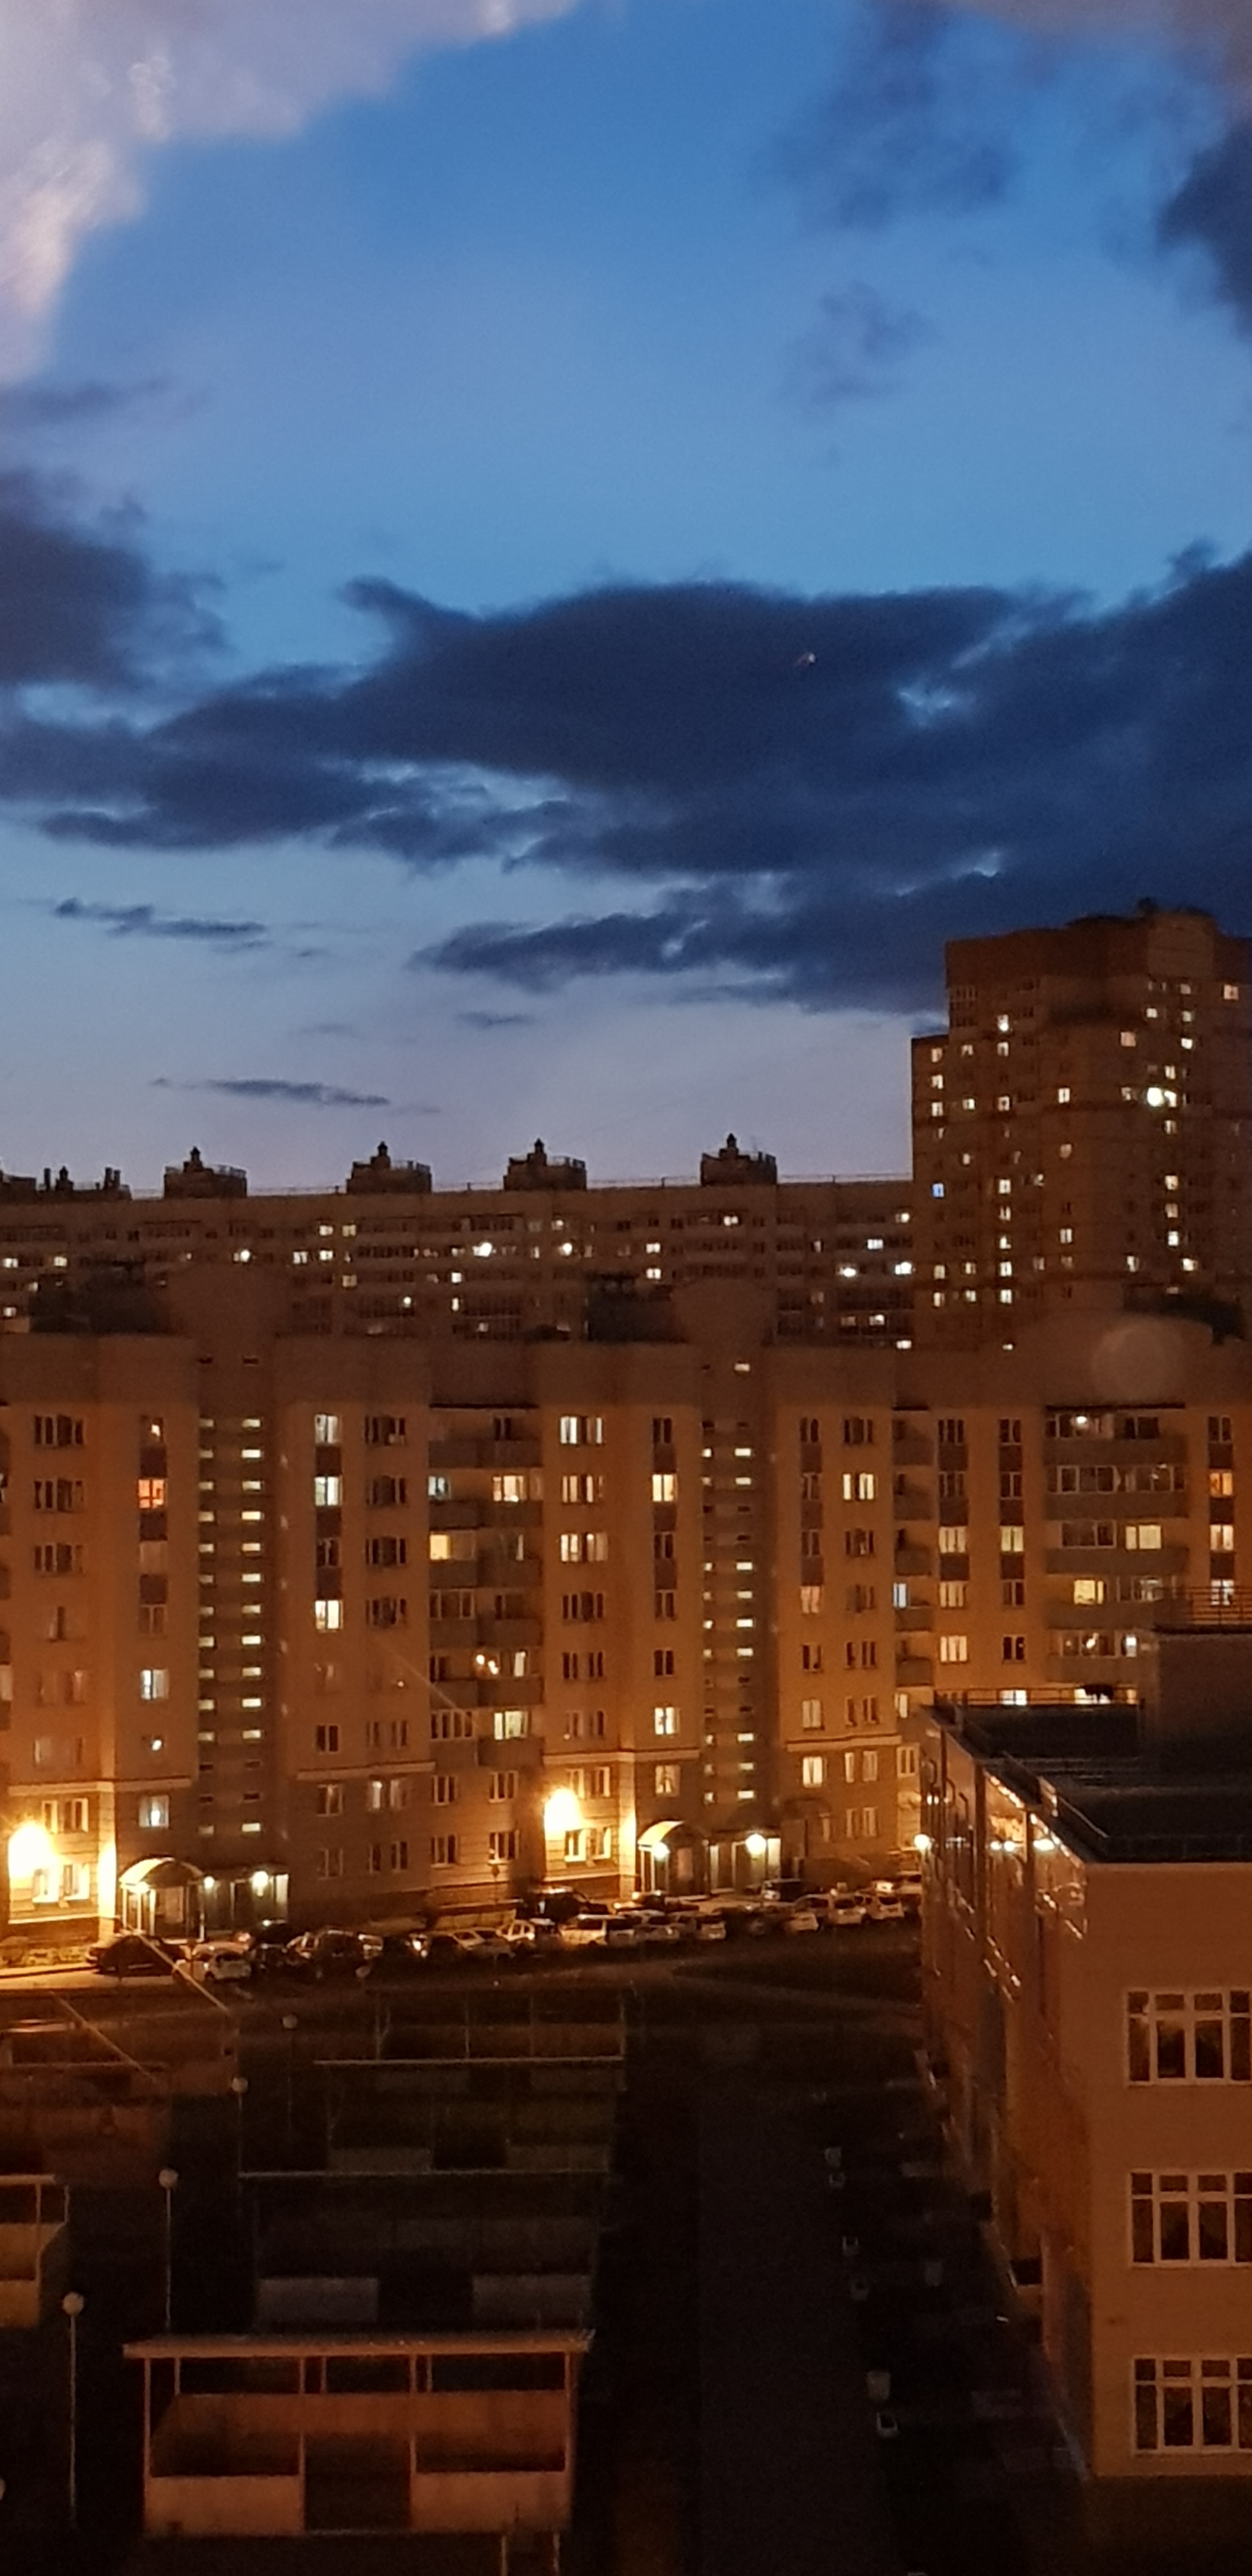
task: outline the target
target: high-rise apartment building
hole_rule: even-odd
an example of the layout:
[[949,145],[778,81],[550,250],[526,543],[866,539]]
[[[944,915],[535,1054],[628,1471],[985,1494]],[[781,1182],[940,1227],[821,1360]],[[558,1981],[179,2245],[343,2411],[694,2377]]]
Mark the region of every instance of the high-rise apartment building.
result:
[[1146,907],[1133,919],[1093,917],[1067,926],[954,943],[947,949],[949,1028],[913,1042],[913,1115],[918,1334],[930,1345],[975,1347],[1059,1308],[1221,1303],[1237,1306],[1252,1269],[1252,957],[1247,942],[1222,936],[1208,915]]

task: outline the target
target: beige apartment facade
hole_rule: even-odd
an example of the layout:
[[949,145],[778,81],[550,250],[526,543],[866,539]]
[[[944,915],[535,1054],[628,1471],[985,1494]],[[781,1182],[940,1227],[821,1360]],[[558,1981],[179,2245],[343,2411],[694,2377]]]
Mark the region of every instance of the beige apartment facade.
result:
[[1163,1768],[1130,1725],[1076,1710],[949,1712],[928,1730],[923,1752],[925,1997],[932,2057],[948,2089],[951,2136],[972,2188],[985,2193],[1006,2278],[1035,2324],[1052,2391],[1084,2482],[1092,2530],[1149,2554],[1252,2531],[1252,2023],[1249,2010],[1252,1814],[1245,1703],[1235,1770],[1205,1774],[1187,1761]]
[[1063,1309],[1222,1304],[1238,1309],[1252,1271],[1252,962],[1247,942],[1223,936],[1207,914],[1144,907],[1131,919],[1095,917],[1057,928],[954,943],[947,950],[949,1026],[913,1043],[913,1159],[916,1236],[916,1333],[928,1345],[962,1348],[1014,1337],[1023,1326]]
[[677,1299],[683,1341],[475,1344],[287,1333],[279,1282],[233,1265],[184,1278],[165,1331],[92,1337],[36,1332],[0,1341],[0,1392],[7,1443],[6,1632],[0,1675],[8,1763],[9,1931],[37,1942],[122,1920],[175,1931],[192,1910],[211,1920],[401,1920],[415,1909],[501,1900],[546,1879],[607,1893],[759,1883],[786,1873],[822,1884],[907,1848],[916,1819],[898,1678],[891,1363],[887,1354],[800,1353],[773,1345],[769,1298],[702,1286]]
[[161,1196],[133,1195],[112,1169],[99,1185],[75,1186],[66,1172],[27,1178],[0,1175],[0,1330],[22,1331],[38,1299],[73,1296],[94,1275],[166,1284],[201,1266],[258,1267],[282,1280],[292,1332],[508,1340],[547,1333],[578,1339],[612,1321],[625,1301],[651,1311],[659,1331],[673,1290],[704,1283],[767,1293],[780,1340],[890,1347],[912,1334],[913,1271],[911,1197],[901,1179],[780,1181],[772,1157],[741,1152],[734,1138],[701,1163],[701,1179],[589,1185],[585,1164],[548,1156],[541,1145],[510,1161],[499,1188],[435,1188],[426,1166],[393,1160],[383,1145],[334,1191],[251,1194],[243,1171],[207,1165],[198,1154],[166,1172]]
[[768,1296],[706,1285],[678,1292],[665,1341],[475,1343],[289,1333],[281,1282],[232,1264],[186,1277],[166,1331],[93,1337],[34,1333],[0,1339],[8,1523],[0,1567],[8,1591],[0,1705],[10,1781],[10,1922],[16,1934],[122,1918],[171,1928],[196,1889],[210,1919],[401,1919],[418,1907],[488,1903],[546,1879],[614,1895],[800,1878],[820,1886],[888,1866],[918,1830],[911,1722],[936,1690],[967,1701],[1113,1703],[1134,1698],[1157,1620],[1184,1596],[1234,1602],[1252,1547],[1252,1375],[1245,1346],[1170,1317],[1057,1318],[1003,1348],[968,1354],[802,1351],[775,1342]]

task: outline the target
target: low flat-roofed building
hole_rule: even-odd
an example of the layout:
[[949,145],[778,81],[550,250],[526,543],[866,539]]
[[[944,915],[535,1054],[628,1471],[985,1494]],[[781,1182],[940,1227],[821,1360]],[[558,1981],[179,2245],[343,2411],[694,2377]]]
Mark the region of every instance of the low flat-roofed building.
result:
[[557,2332],[441,2336],[309,2329],[281,2334],[158,2337],[126,2347],[144,2373],[144,2530],[149,2539],[295,2539],[304,2534],[499,2533],[556,2536],[568,2525],[573,2493],[575,2396],[586,2335]]
[[[998,2250],[1037,2326],[1051,2387],[1087,2487],[1092,2527],[1147,2547],[1204,2534],[1252,2537],[1252,1628],[1238,1629],[1232,1610],[1224,1627],[1172,1631],[1149,1684],[1150,1726],[1132,1709],[938,1706],[922,1752],[925,1995],[932,2058],[948,2072],[952,2139],[973,2190],[986,2194]],[[1194,1728],[1210,1652],[1228,1669],[1242,1648],[1245,1716],[1208,1733]]]

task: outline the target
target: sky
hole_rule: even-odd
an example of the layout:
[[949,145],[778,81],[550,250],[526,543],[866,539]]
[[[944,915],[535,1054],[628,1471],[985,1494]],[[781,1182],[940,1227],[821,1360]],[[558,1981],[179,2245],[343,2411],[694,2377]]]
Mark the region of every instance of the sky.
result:
[[1201,903],[1252,932],[1252,21],[1240,0],[358,0],[0,0],[0,1168],[122,1169],[145,1190],[194,1143],[270,1187],[335,1182],[382,1137],[450,1183],[491,1180],[537,1133],[605,1178],[687,1172],[730,1127],[793,1174],[906,1168],[908,1034],[941,1011],[944,939],[1154,901]]

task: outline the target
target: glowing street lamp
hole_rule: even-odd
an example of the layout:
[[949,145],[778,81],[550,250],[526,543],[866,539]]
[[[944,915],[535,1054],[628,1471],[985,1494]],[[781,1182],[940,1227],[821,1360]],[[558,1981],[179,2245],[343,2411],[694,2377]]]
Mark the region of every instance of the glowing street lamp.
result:
[[581,1803],[575,1793],[570,1788],[557,1788],[547,1799],[544,1809],[545,1830],[550,1838],[560,1837],[578,1828],[582,1821]]
[[56,1849],[51,1837],[41,1823],[32,1818],[20,1823],[8,1840],[8,1865],[10,1882],[30,1883],[38,1871],[51,1866],[56,1860]]

